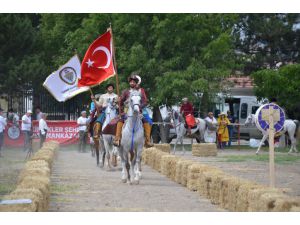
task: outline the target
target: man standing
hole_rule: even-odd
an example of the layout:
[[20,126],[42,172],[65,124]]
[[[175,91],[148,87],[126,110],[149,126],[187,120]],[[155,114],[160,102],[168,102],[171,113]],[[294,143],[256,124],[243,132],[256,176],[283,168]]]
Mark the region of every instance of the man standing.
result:
[[21,130],[23,131],[24,137],[24,151],[28,150],[31,151],[32,149],[31,143],[32,129],[32,122],[31,118],[32,112],[31,110],[28,110],[25,115],[23,115],[22,119]]
[[5,127],[7,124],[6,118],[3,117],[3,111],[0,107],[0,157],[2,157],[1,151],[4,143],[4,133]]
[[42,117],[42,113],[40,107],[36,107],[35,114],[36,112],[36,120],[39,121]]
[[45,143],[47,132],[49,128],[48,128],[46,120],[47,114],[43,113],[41,115],[41,119],[39,121],[39,126],[40,142],[40,148],[42,148],[44,141]]
[[[124,91],[123,91],[122,95],[120,98],[120,108],[121,106],[120,113],[121,117],[117,124],[116,136],[114,141],[114,145],[116,146],[120,146],[121,134],[125,118],[124,111],[124,107],[125,103],[128,99],[129,98],[132,91],[136,91],[136,87],[139,81],[136,75],[132,75],[128,77],[128,81],[131,88]],[[143,119],[143,125],[145,133],[147,137],[150,137],[151,133],[151,126],[147,121]],[[141,109],[142,110],[147,104],[147,98],[145,94],[146,93],[141,93],[142,98]],[[145,148],[153,147],[153,144],[146,138]]]
[[87,115],[86,111],[82,111],[81,114],[82,115],[78,118],[77,123],[79,127],[79,152],[85,152],[86,143],[87,133]]

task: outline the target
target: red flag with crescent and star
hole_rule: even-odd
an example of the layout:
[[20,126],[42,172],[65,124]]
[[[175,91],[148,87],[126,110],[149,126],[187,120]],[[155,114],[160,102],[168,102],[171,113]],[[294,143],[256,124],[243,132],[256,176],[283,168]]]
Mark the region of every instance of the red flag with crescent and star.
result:
[[85,55],[81,65],[81,77],[78,81],[78,87],[88,86],[92,86],[97,85],[101,83],[111,77],[115,75],[115,71],[113,61],[112,41],[112,36],[110,30],[108,31],[95,40],[89,47]]

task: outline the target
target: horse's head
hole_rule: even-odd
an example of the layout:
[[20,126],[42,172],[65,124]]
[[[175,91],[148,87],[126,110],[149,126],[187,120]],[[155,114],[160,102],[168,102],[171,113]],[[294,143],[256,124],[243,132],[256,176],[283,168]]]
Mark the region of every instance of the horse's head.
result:
[[255,123],[255,118],[254,114],[249,114],[245,122],[245,126],[254,125]]
[[133,111],[133,113],[138,114],[140,111],[141,106],[141,102],[142,98],[140,92],[136,91],[132,91],[134,92],[131,92],[129,100],[129,105],[130,107]]

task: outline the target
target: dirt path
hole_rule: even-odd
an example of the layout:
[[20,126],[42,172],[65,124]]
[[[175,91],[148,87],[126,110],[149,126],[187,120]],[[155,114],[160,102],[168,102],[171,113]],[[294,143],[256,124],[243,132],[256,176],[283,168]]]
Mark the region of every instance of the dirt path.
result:
[[95,158],[91,157],[90,153],[79,153],[74,150],[61,150],[54,164],[52,175],[52,191],[49,211],[196,211],[200,212],[207,211],[224,211],[216,206],[211,204],[210,201],[200,196],[195,192],[191,192],[186,188],[170,180],[164,176],[143,164],[143,178],[139,185],[130,185],[121,183],[121,176],[120,167],[115,171],[107,171],[96,167]]

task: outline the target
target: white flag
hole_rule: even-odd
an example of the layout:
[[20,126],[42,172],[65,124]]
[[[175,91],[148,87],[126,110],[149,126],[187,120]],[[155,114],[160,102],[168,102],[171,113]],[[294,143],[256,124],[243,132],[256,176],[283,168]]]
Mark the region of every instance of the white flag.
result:
[[77,55],[75,55],[64,65],[59,68],[59,69],[48,76],[43,85],[56,99],[57,101],[62,102],[67,101],[65,100],[69,99],[82,92],[89,90],[89,87],[80,87],[80,89],[77,85],[78,81],[78,78],[81,78],[81,64],[79,59]]

